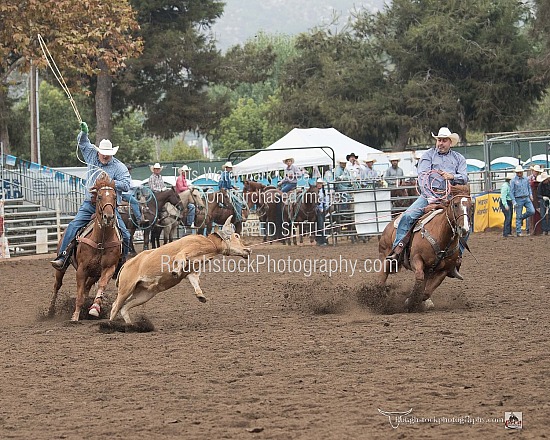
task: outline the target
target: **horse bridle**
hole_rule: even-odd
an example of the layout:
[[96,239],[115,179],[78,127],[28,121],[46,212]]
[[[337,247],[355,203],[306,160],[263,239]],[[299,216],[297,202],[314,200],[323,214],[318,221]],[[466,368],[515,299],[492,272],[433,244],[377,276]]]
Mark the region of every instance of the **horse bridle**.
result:
[[[102,216],[104,210],[107,206],[111,206],[113,210],[113,214],[115,218],[116,219],[116,207],[110,202],[103,205],[100,204],[98,208],[100,216]],[[116,199],[116,190],[110,186],[103,186],[96,191],[98,192],[104,190],[110,190],[114,192],[115,196],[115,201]],[[103,226],[101,221],[98,221],[99,227],[102,228]],[[116,220],[115,221],[111,227],[115,227],[116,223]],[[95,203],[98,203],[97,199]]]
[[[457,235],[458,220],[464,216],[468,220],[468,224],[471,224],[471,218],[468,212],[460,214],[457,218],[454,208],[452,209],[453,217],[452,221],[449,217],[447,210],[445,210],[446,219],[453,232],[453,237],[456,233]],[[448,203],[452,206],[453,200],[458,197],[463,198],[468,198],[471,202],[471,196],[463,194],[459,194],[452,196]]]

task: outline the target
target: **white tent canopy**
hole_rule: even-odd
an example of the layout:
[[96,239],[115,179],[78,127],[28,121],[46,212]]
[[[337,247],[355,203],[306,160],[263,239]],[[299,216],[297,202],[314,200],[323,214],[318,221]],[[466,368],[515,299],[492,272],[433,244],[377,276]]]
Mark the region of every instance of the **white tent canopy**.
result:
[[[327,128],[323,129],[317,128],[301,129],[295,128],[280,139],[262,151],[234,166],[233,171],[235,175],[267,172],[284,169],[283,160],[290,157],[295,158],[295,165],[301,167],[327,165],[332,166],[332,157],[334,153],[335,159],[345,158],[349,153],[354,153],[358,156],[360,161],[368,156],[377,159],[376,165],[385,164],[384,169],[389,165],[387,155],[381,151],[358,142],[346,136],[333,128]],[[305,147],[325,147],[323,148],[303,148]],[[283,150],[269,151],[275,149],[285,149]]]

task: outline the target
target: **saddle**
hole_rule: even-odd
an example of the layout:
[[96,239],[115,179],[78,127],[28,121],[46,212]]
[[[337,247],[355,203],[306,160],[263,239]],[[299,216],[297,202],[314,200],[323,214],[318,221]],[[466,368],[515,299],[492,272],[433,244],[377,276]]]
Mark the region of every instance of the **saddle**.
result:
[[[76,242],[80,243],[84,243],[89,245],[97,249],[103,249],[113,247],[119,245],[122,253],[122,245],[123,247],[122,237],[118,223],[115,227],[117,240],[105,243],[99,244],[95,242],[86,236],[90,235],[93,229],[95,220],[95,214],[93,214],[90,220],[86,226],[80,229],[75,238]],[[76,250],[76,246],[74,246],[74,250]]]

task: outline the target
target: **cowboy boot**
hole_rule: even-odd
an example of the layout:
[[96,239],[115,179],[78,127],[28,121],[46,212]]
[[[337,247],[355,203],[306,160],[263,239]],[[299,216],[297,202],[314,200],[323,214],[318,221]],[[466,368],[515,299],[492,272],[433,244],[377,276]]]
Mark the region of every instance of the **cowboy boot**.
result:
[[386,258],[386,260],[393,261],[399,261],[401,255],[404,249],[405,244],[401,241],[394,247],[392,251]]
[[459,256],[456,261],[455,266],[452,273],[448,275],[451,278],[455,278],[461,280],[463,280],[463,276],[459,273],[459,270],[461,266],[462,261],[462,257],[460,256]]

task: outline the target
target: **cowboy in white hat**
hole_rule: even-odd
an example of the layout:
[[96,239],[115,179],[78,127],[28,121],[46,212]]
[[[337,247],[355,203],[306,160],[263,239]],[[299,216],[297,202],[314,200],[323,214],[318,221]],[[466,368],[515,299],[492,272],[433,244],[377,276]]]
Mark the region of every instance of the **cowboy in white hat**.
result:
[[222,172],[220,178],[218,182],[218,186],[220,190],[225,190],[238,189],[233,183],[233,172],[232,174],[233,164],[228,160],[222,167]]
[[361,167],[361,180],[366,181],[367,185],[368,186],[372,185],[379,177],[378,172],[374,168],[374,164],[377,160],[369,155],[367,158],[363,160],[363,164]]
[[176,192],[179,196],[182,203],[182,207],[184,211],[187,210],[185,226],[189,226],[194,227],[194,223],[196,210],[196,206],[192,201],[192,195],[193,185],[187,180],[186,173],[191,170],[187,165],[183,165],[183,166],[179,168],[179,175],[176,180],[175,188]]
[[153,191],[159,192],[165,190],[166,188],[161,172],[164,167],[157,162],[150,167],[152,174],[149,178],[148,183],[149,188]]
[[550,175],[546,172],[542,172],[537,178],[537,182],[539,182],[539,185],[537,189],[541,219],[541,228],[544,235],[549,235],[550,229]]
[[385,172],[384,176],[384,180],[387,181],[389,187],[399,186],[399,179],[404,177],[403,169],[398,166],[399,162],[401,159],[397,156],[393,155],[389,157],[390,164],[391,164]]
[[[103,139],[97,147],[90,142],[88,136],[89,128],[84,121],[80,125],[80,132],[77,138],[79,148],[87,164],[86,182],[94,182],[98,176],[98,172],[103,171],[114,181],[117,194],[117,204],[122,201],[122,192],[130,191],[131,177],[126,165],[114,157],[120,147],[113,147],[109,140]],[[65,231],[59,249],[57,257],[50,262],[56,270],[65,270],[70,263],[72,251],[74,250],[76,234],[80,229],[88,224],[96,209],[91,200],[91,195],[89,191],[91,185],[86,188],[85,198],[76,215]],[[116,209],[117,220],[123,239],[123,249],[121,262],[115,273],[115,277],[122,263],[126,258],[130,245],[130,234]]]
[[321,177],[316,180],[317,195],[317,205],[315,206],[316,218],[316,224],[317,226],[315,236],[316,244],[319,246],[325,246],[328,244],[327,241],[325,227],[325,219],[329,209],[330,205],[330,199],[328,190],[324,187],[326,182]]
[[335,185],[335,191],[343,191],[351,189],[350,176],[346,169],[347,161],[344,157],[336,159],[336,165],[334,169],[334,179],[337,183]]
[[[523,221],[533,215],[535,211],[533,204],[533,198],[531,186],[529,180],[524,177],[524,168],[519,164],[515,167],[514,171],[516,175],[511,179],[510,186],[510,194],[516,215],[516,236],[521,237],[529,234],[522,234],[521,230]],[[523,213],[523,208],[525,207],[526,211],[527,212]]]
[[[452,132],[446,127],[441,127],[437,135],[431,134],[436,140],[436,145],[424,153],[418,167],[419,180],[425,183],[419,186],[422,195],[403,213],[397,229],[391,252],[386,259],[399,262],[402,252],[410,239],[410,231],[416,221],[422,214],[430,199],[434,197],[434,191],[441,190],[446,192],[449,185],[466,185],[468,181],[466,158],[458,152],[451,150],[451,147],[457,144],[459,140],[458,134]],[[463,279],[458,271],[462,261],[463,246],[460,242],[459,258],[456,263],[456,268],[447,276]],[[394,268],[395,264],[390,265]]]
[[504,214],[503,237],[507,237],[512,235],[511,228],[511,223],[513,211],[513,204],[512,199],[510,193],[510,180],[514,177],[514,173],[505,173],[505,181],[502,185],[501,189],[501,193],[499,203],[501,210]]
[[297,186],[298,179],[302,176],[303,173],[301,169],[294,165],[294,158],[290,157],[283,160],[283,162],[286,166],[283,170],[283,179],[277,183],[283,193],[287,193],[295,189]]

